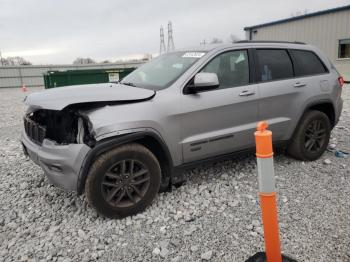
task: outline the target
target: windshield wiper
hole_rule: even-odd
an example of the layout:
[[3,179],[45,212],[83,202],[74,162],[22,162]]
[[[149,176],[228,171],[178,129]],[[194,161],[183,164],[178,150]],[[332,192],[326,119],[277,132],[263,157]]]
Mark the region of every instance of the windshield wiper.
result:
[[136,85],[134,83],[130,82],[120,82],[121,84],[129,86],[136,87]]

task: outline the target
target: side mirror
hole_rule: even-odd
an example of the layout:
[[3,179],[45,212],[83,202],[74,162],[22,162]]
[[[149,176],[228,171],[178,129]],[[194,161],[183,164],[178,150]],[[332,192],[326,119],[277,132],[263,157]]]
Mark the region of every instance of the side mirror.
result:
[[216,73],[212,73],[200,72],[202,73],[197,73],[194,78],[194,83],[191,87],[190,85],[189,88],[190,93],[196,93],[201,91],[205,91],[215,89],[219,87],[219,83],[217,74]]

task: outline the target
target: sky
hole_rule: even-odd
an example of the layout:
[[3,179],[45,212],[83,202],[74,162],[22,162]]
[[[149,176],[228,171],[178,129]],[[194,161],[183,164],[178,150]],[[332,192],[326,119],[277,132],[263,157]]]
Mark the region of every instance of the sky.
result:
[[97,1],[83,0],[0,0],[0,49],[3,57],[12,56],[21,56],[35,64],[57,64],[72,63],[76,57],[89,57],[97,61],[108,60],[112,61],[122,58],[133,57],[147,53],[154,54],[159,52],[159,29],[162,24],[165,29],[165,41],[167,41],[166,29],[168,21],[172,21],[174,42],[176,48],[182,48],[199,45],[204,39],[209,42],[215,37],[227,42],[231,33],[241,39],[245,39],[243,27],[259,24],[289,17],[297,12],[307,10],[309,13],[325,9],[333,8],[350,4],[350,0],[266,0],[262,1],[244,0],[146,0],[101,0]]

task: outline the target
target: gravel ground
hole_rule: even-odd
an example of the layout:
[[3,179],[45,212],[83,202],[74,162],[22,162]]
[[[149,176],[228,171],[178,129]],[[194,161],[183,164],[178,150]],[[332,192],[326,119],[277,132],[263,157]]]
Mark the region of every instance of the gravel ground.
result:
[[[206,261],[243,261],[264,247],[257,192],[257,177],[255,158],[251,156],[194,169],[186,173],[188,180],[185,185],[168,193],[160,194],[152,206],[143,213],[133,217],[120,220],[111,220],[100,217],[88,206],[84,196],[77,197],[75,193],[67,193],[49,185],[41,169],[23,156],[19,140],[24,108],[22,100],[26,94],[17,89],[0,89],[0,144],[0,261],[96,261]],[[277,178],[279,213],[282,248],[284,252],[302,261],[350,261],[350,158],[336,158],[333,152],[326,152],[320,160],[306,163],[294,160],[282,155],[275,156],[275,169]],[[345,101],[342,117],[337,127],[333,130],[331,143],[338,149],[350,151],[350,85],[344,88],[343,96]],[[30,92],[40,90],[31,88]]]

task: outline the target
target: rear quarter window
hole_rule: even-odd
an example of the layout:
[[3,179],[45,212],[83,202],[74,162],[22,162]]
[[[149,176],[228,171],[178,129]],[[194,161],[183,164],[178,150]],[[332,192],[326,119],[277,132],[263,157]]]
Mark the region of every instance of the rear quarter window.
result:
[[300,76],[314,75],[326,73],[328,71],[320,59],[315,53],[311,51],[299,50],[291,50],[291,52],[295,61],[295,74],[297,77]]

